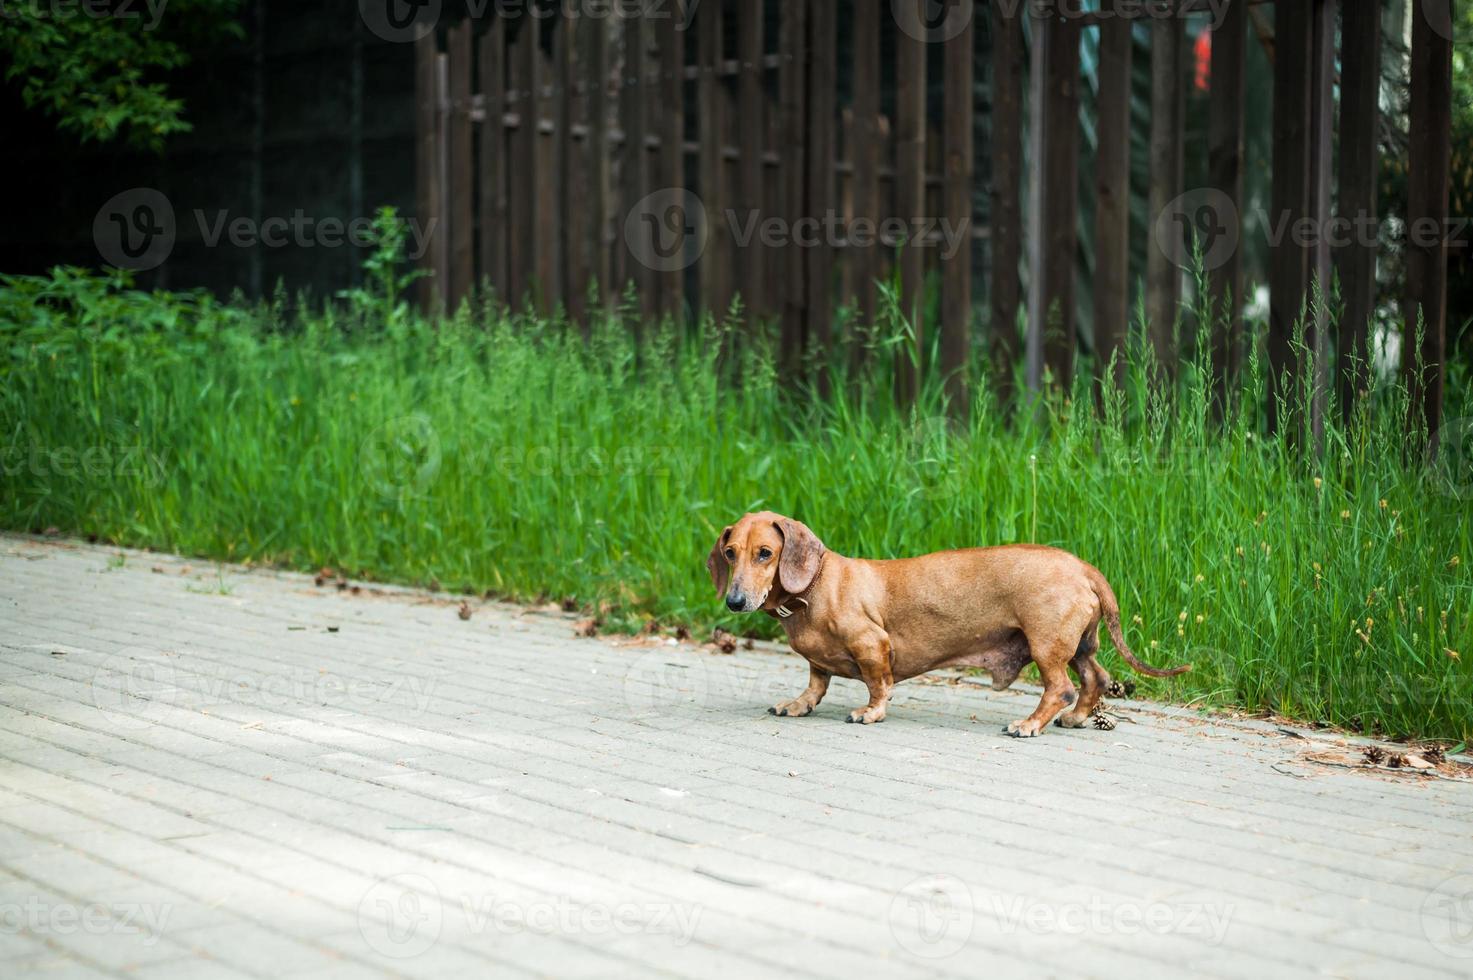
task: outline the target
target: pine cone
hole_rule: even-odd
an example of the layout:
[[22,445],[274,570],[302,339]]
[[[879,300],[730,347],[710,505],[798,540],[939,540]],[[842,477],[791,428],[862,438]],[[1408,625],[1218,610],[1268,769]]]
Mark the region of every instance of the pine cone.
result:
[[1106,696],[1113,699],[1129,698],[1135,693],[1136,685],[1133,680],[1126,679],[1122,680],[1112,680],[1105,690]]
[[1400,753],[1394,753],[1387,759],[1387,766],[1392,769],[1400,769],[1407,763],[1406,756]]
[[1435,744],[1425,746],[1421,753],[1422,757],[1428,762],[1434,765],[1440,765],[1446,762],[1445,749],[1441,745]]
[[1116,722],[1114,718],[1104,711],[1102,705],[1096,704],[1091,716],[1093,727],[1098,730],[1109,731],[1114,730],[1116,726]]
[[1378,766],[1386,759],[1386,754],[1380,747],[1372,745],[1366,748],[1363,753],[1365,763],[1372,766]]

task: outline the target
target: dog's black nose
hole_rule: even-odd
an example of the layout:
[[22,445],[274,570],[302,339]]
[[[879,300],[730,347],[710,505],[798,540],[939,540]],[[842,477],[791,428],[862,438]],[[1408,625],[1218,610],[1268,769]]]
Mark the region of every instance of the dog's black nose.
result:
[[743,610],[745,606],[745,598],[743,597],[728,595],[725,601],[727,606],[731,611],[738,612]]

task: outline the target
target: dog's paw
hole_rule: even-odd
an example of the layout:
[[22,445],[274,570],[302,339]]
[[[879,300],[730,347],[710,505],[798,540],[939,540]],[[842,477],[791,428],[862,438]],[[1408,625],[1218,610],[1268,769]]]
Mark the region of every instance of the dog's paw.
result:
[[803,717],[811,714],[814,709],[813,705],[800,699],[794,699],[768,708],[769,714],[781,717]]
[[873,724],[883,721],[886,716],[884,707],[874,708],[865,707],[851,711],[846,717],[846,723]]
[[1042,726],[1030,719],[1022,719],[1011,723],[1004,729],[1004,733],[1016,738],[1026,738],[1035,737],[1041,734]]

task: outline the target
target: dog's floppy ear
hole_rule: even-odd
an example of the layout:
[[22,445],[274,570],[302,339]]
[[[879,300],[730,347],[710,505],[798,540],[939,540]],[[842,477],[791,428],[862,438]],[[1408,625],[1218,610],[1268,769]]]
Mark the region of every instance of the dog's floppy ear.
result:
[[730,567],[723,552],[732,530],[732,526],[727,526],[718,537],[709,554],[706,565],[710,574],[718,596],[724,595],[727,589]]
[[782,518],[773,522],[783,537],[783,549],[780,557],[778,573],[779,583],[786,592],[797,596],[809,588],[818,571],[825,547],[806,525],[788,518]]

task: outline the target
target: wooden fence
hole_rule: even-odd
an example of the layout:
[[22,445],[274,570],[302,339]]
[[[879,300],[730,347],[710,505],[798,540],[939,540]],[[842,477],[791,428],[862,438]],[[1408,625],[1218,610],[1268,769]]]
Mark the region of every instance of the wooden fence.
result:
[[[590,297],[606,303],[630,283],[646,317],[702,309],[724,312],[738,293],[748,313],[780,321],[786,370],[801,371],[805,352],[864,351],[835,332],[835,306],[853,308],[856,328],[875,321],[878,281],[898,276],[900,305],[924,351],[933,345],[920,309],[926,277],[935,272],[941,290],[935,347],[955,405],[965,403],[973,317],[973,239],[990,236],[989,360],[1004,387],[1020,357],[1032,388],[1047,374],[1067,385],[1077,358],[1074,285],[1078,237],[1080,39],[1083,31],[1099,31],[1094,226],[1093,352],[1102,364],[1124,346],[1129,315],[1130,88],[1134,22],[1106,0],[1104,14],[1058,0],[1059,16],[1031,19],[1036,4],[864,0],[783,0],[773,22],[760,2],[669,0],[641,16],[501,16],[462,21],[417,42],[419,214],[436,222],[425,261],[424,303],[453,307],[483,280],[507,300],[584,319]],[[1269,359],[1274,378],[1310,377],[1315,405],[1307,425],[1319,435],[1335,357],[1341,394],[1355,390],[1375,295],[1375,244],[1358,241],[1332,249],[1325,231],[1333,214],[1375,221],[1382,4],[1375,0],[1231,0],[1212,35],[1208,163],[1212,192],[1235,221],[1243,204],[1244,61],[1251,24],[1271,51],[1274,76],[1272,213],[1287,222],[1310,221],[1320,234],[1282,239],[1271,248]],[[1446,224],[1452,39],[1450,0],[1418,0],[1412,37],[1411,153],[1407,218]],[[1185,19],[1211,13],[1207,0],[1175,0],[1174,16],[1151,18],[1150,225],[1183,204]],[[1435,431],[1440,413],[1446,283],[1446,241],[1408,252],[1406,313],[1427,325],[1420,354],[1432,371],[1411,378],[1426,423]],[[1153,233],[1143,287],[1150,340],[1168,370],[1181,356],[1173,345],[1181,300],[1180,256]],[[1236,248],[1212,271],[1211,288],[1228,314],[1208,338],[1220,384],[1235,376],[1244,359],[1242,254]],[[974,47],[979,26],[988,33],[991,66],[989,223],[974,223]],[[1346,309],[1333,338],[1325,310],[1309,298],[1336,271]],[[918,383],[919,355],[896,378],[897,398],[911,399]],[[882,112],[881,50],[893,52],[891,112]],[[853,32],[848,64],[837,64],[840,7]],[[1290,343],[1299,318],[1306,318],[1307,358]],[[926,74],[940,68],[940,106]],[[948,248],[943,228],[966,229]]]

